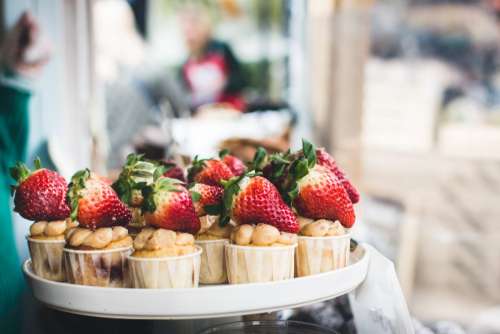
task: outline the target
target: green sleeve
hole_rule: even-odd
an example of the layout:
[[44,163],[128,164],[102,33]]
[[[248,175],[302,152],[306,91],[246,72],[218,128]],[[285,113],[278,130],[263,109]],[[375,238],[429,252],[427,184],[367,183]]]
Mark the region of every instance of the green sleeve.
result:
[[26,155],[28,134],[28,109],[30,93],[21,89],[5,86],[0,81],[0,332],[7,326],[13,326],[18,321],[20,296],[24,285],[23,279],[15,243],[14,230],[12,223],[12,213],[10,205],[10,190],[9,186],[12,182],[9,175],[8,168],[18,160],[24,160]]

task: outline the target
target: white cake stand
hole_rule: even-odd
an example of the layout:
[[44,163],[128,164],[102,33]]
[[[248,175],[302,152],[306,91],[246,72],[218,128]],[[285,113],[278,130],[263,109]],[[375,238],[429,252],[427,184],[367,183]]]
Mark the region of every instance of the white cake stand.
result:
[[227,317],[269,312],[312,304],[345,294],[355,289],[366,277],[369,261],[369,249],[360,244],[351,255],[350,265],[339,270],[312,276],[292,279],[278,282],[231,285],[214,285],[180,289],[139,289],[94,287],[55,282],[38,277],[32,272],[30,259],[24,263],[23,270],[31,286],[35,298],[50,307],[64,312],[97,317],[133,319],[168,319],[173,320]]

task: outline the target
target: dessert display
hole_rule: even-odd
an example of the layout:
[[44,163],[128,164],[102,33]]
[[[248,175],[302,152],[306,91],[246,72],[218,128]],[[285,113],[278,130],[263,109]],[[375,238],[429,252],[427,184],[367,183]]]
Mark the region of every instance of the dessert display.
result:
[[200,284],[235,284],[275,282],[324,273],[348,266],[351,241],[350,230],[356,220],[354,206],[359,200],[359,194],[332,156],[304,140],[301,150],[269,154],[262,148],[257,149],[252,162],[244,163],[224,149],[217,158],[203,159],[195,157],[187,173],[173,162],[146,160],[142,155],[130,154],[115,183],[86,169],[74,173],[69,185],[55,172],[45,169],[36,160],[34,172],[19,162],[11,171],[18,183],[15,188],[15,211],[32,222],[28,239],[33,273],[46,279],[90,286],[145,289],[195,288]]
[[267,179],[250,172],[239,177],[235,177],[224,184],[225,189],[223,198],[224,210],[222,222],[228,222],[230,218],[238,225],[231,235],[231,244],[226,245],[226,260],[228,280],[231,284],[277,281],[293,278],[294,272],[294,253],[296,245],[295,235],[299,230],[298,222],[291,208],[286,205],[276,187]]
[[196,214],[191,196],[188,190],[184,187],[182,182],[176,179],[158,176],[152,184],[143,189],[144,199],[143,208],[145,221],[149,227],[143,229],[137,236],[134,242],[134,251],[128,258],[128,265],[131,288],[181,288],[198,287],[199,277],[201,248],[194,245],[194,235],[200,230],[200,222]]
[[[355,223],[355,215],[353,204],[359,202],[359,194],[340,169],[333,158],[323,149],[317,149],[307,141],[303,141],[303,149],[294,153],[287,152],[283,154],[268,157],[262,171],[277,185],[285,199],[296,211],[300,225],[300,229],[296,254],[296,273],[298,277],[307,276],[340,268],[348,265],[350,237],[348,230]],[[255,156],[256,164],[260,164],[265,158]]]
[[201,226],[199,231],[196,236],[196,244],[202,248],[200,275],[200,283],[207,284],[225,283],[227,279],[224,251],[225,245],[229,243],[229,238],[232,228],[232,224],[227,224],[221,227],[220,220],[221,203],[223,194],[223,188],[199,183],[194,183],[190,189],[196,213],[200,220]]
[[132,215],[127,206],[121,201],[109,182],[86,169],[73,174],[67,196],[72,210],[71,217],[79,222],[79,227],[70,229],[65,233],[66,245],[63,252],[68,282],[76,284],[109,287],[126,287],[126,256],[131,252],[132,244],[132,239],[128,234],[128,230],[124,227],[130,222]]
[[64,234],[67,229],[75,226],[69,218],[70,209],[66,202],[67,183],[64,178],[55,172],[41,167],[41,162],[37,159],[35,163],[36,170],[32,171],[25,165],[18,162],[15,167],[11,168],[11,175],[17,181],[14,197],[15,210],[24,218],[34,222],[30,228],[30,233],[27,238],[32,264],[33,271],[39,276],[52,281],[64,281],[65,277],[62,254],[65,243]]

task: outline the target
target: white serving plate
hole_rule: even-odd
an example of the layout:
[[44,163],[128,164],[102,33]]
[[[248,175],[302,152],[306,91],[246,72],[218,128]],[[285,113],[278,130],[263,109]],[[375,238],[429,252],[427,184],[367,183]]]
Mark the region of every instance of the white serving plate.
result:
[[338,270],[317,275],[276,282],[233,285],[210,285],[197,288],[171,289],[149,289],[107,288],[76,285],[50,281],[36,276],[31,269],[31,261],[27,260],[23,266],[23,271],[32,288],[34,296],[40,301],[50,307],[61,311],[83,315],[110,318],[143,319],[170,319],[175,320],[226,317],[269,312],[302,306],[330,299],[350,292],[363,282],[367,273],[369,261],[369,247],[360,244],[355,252],[351,253],[351,262],[349,266]]

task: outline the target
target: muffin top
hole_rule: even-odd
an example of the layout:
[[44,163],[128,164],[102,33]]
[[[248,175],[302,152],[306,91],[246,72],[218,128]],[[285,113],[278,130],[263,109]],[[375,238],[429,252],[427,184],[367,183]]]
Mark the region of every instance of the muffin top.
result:
[[133,244],[134,250],[132,256],[137,257],[165,257],[185,255],[193,253],[196,251],[193,235],[160,228],[146,227],[136,237]]
[[297,217],[300,226],[300,230],[299,235],[306,236],[314,237],[333,236],[339,236],[347,234],[348,230],[346,229],[337,221],[334,222],[330,220],[324,219],[315,220],[299,216],[298,219]]
[[51,221],[40,221],[33,223],[30,227],[30,237],[34,239],[43,240],[64,240],[64,235],[67,230],[76,227],[78,224],[70,219],[69,218],[65,220]]
[[132,246],[132,238],[128,235],[128,231],[126,228],[119,226],[107,227],[99,228],[94,231],[86,228],[78,227],[70,229],[66,232],[65,237],[67,243],[67,247],[72,249],[87,250],[107,250],[128,247]]
[[219,224],[219,216],[207,215],[199,217],[201,225],[200,231],[197,233],[196,238],[198,240],[210,240],[229,239],[233,228],[233,226],[231,223],[226,225],[222,228]]
[[243,224],[234,228],[233,232],[231,234],[230,239],[233,244],[248,246],[283,246],[292,245],[297,242],[297,235],[295,234],[285,232],[281,232],[275,227],[271,225],[265,224],[249,225],[251,224]]

